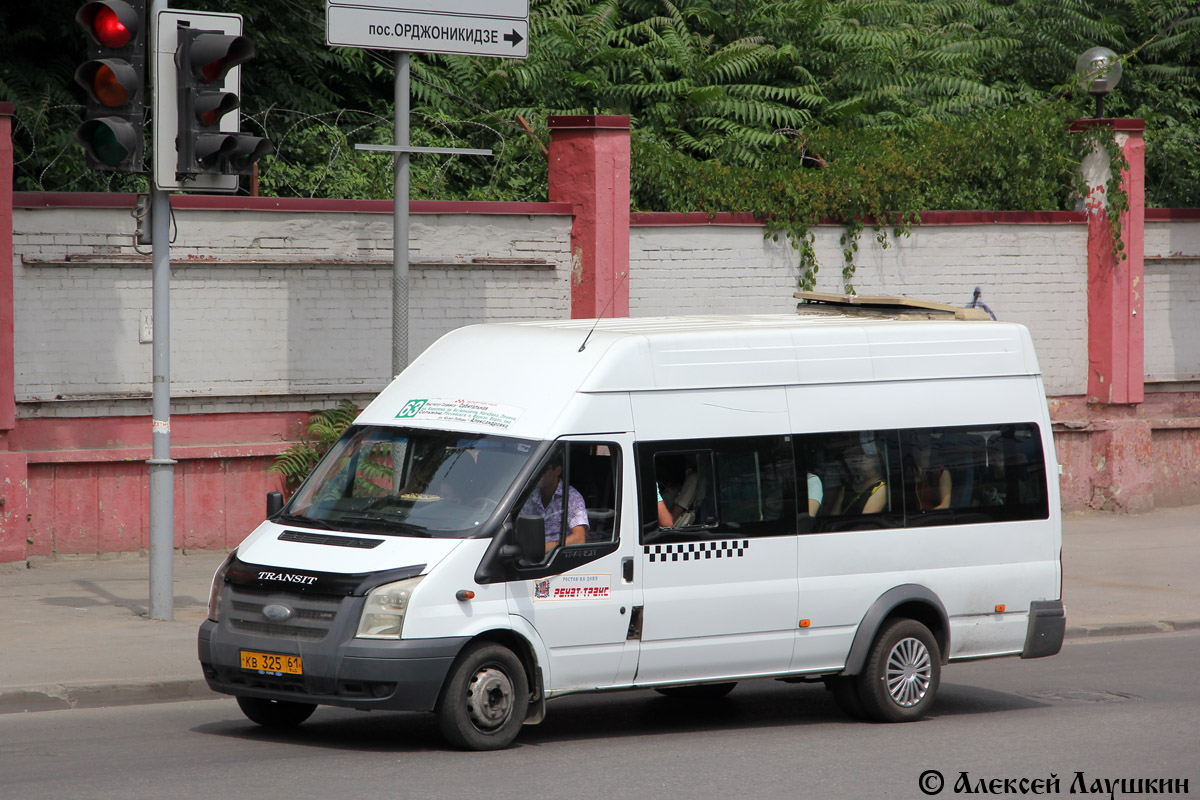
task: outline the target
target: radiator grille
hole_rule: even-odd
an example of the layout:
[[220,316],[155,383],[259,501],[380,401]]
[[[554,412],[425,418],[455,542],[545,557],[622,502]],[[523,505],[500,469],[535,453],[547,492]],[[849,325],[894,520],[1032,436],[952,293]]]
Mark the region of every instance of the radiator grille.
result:
[[[319,641],[325,638],[334,624],[341,602],[340,598],[317,595],[299,594],[282,597],[277,592],[266,592],[245,587],[229,586],[231,595],[229,627],[234,630],[268,637],[292,640]],[[263,613],[264,606],[281,603],[292,609],[293,614],[289,619],[282,621],[269,620]]]

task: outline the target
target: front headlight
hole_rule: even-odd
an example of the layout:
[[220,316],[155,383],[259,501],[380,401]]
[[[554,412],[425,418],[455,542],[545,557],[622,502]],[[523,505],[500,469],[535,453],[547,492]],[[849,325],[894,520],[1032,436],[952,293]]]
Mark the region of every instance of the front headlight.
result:
[[368,593],[356,636],[360,638],[391,639],[400,639],[404,617],[412,593],[423,577],[417,577],[378,586]]
[[208,619],[214,622],[219,622],[221,600],[225,583],[226,574],[236,555],[236,550],[230,554],[216,571],[211,584],[208,602]]

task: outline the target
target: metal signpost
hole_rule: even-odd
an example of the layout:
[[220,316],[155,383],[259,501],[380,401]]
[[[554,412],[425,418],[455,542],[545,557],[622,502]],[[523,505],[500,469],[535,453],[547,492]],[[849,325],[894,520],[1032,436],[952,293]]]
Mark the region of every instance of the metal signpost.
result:
[[529,0],[326,0],[326,40],[328,45],[396,51],[394,145],[356,145],[357,150],[395,152],[392,375],[399,374],[408,364],[409,205],[409,165],[411,154],[429,153],[471,155],[491,155],[491,150],[415,147],[410,146],[410,52],[419,52],[515,58],[527,58]]

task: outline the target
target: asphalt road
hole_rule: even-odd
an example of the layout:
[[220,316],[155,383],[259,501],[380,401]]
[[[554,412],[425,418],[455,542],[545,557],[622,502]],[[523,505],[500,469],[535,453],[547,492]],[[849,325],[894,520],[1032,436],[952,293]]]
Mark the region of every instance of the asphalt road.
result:
[[[431,716],[320,709],[306,725],[288,734],[269,733],[244,720],[232,700],[0,716],[0,799],[9,800],[118,798],[122,800],[262,800],[314,798],[716,798],[924,798],[918,782],[928,770],[939,770],[945,783],[938,797],[979,796],[979,780],[1011,779],[1015,797],[1019,779],[1057,781],[1043,796],[1099,796],[1095,779],[1187,779],[1189,794],[1200,796],[1200,632],[1072,641],[1058,657],[1024,662],[1013,659],[954,665],[945,670],[939,706],[927,721],[904,725],[857,724],[842,717],[820,685],[742,684],[727,699],[705,706],[681,704],[649,692],[573,697],[551,702],[546,723],[524,731],[509,751],[465,754],[442,748]],[[965,771],[976,793],[954,792]],[[926,788],[936,787],[936,777],[926,775]]]

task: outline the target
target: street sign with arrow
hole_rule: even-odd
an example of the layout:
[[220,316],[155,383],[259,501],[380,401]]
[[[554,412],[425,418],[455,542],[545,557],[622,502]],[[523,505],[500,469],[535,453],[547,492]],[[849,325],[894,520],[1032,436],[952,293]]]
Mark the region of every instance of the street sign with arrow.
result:
[[400,51],[471,55],[522,59],[528,56],[529,0],[326,0],[326,40],[329,45]]

